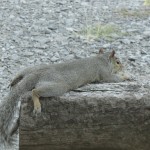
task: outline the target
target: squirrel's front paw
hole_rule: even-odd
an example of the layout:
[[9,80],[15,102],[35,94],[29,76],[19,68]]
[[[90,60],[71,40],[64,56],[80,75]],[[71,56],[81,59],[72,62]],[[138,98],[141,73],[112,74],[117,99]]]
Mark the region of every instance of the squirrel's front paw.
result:
[[38,105],[34,106],[34,108],[33,112],[36,116],[37,115],[41,113],[41,105]]

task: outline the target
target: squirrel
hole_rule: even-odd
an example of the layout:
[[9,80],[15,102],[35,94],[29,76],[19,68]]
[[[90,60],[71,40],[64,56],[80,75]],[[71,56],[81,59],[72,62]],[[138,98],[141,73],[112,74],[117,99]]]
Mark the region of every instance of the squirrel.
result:
[[37,114],[41,113],[40,97],[49,97],[60,96],[67,92],[75,89],[89,83],[102,82],[120,82],[131,79],[123,72],[123,66],[120,61],[115,55],[115,51],[107,52],[104,53],[102,49],[100,49],[99,54],[87,58],[79,59],[69,62],[61,63],[57,64],[41,65],[28,68],[19,73],[12,81],[10,84],[11,90],[9,94],[4,103],[0,107],[0,136],[9,139],[14,132],[18,125],[17,120],[19,117],[14,120],[12,118],[16,111],[16,107],[18,108],[17,113],[19,113],[19,107],[18,102],[21,101],[21,97],[29,93],[32,98],[34,107],[33,113],[37,115]]

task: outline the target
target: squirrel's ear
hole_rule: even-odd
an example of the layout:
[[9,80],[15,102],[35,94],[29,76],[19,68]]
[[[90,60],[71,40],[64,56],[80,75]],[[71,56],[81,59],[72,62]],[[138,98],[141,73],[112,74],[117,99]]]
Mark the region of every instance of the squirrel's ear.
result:
[[99,49],[99,54],[103,54],[104,53],[104,49],[102,48]]
[[113,58],[115,55],[115,51],[113,50],[110,55],[109,58]]

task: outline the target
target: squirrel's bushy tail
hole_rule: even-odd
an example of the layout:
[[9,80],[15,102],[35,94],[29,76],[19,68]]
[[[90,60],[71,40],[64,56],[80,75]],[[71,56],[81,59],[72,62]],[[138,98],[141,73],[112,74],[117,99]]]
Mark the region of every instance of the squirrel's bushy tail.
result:
[[11,145],[11,144],[13,141],[13,136],[12,136],[14,133],[18,128],[18,124],[20,111],[21,99],[22,99],[21,97],[27,92],[32,90],[35,85],[36,82],[38,77],[35,75],[31,75],[26,78],[25,78],[16,86],[11,90],[8,96],[4,99],[0,105],[0,150],[1,150],[1,143],[5,144],[6,142],[6,145]]
[[2,149],[2,143],[5,147],[6,150],[6,146],[11,145],[13,141],[13,136],[12,136],[15,130],[16,131],[18,128],[18,123],[20,107],[21,101],[20,103],[19,96],[17,90],[18,89],[13,89],[15,90],[12,90],[8,96],[3,100],[1,105],[0,106],[0,149]]

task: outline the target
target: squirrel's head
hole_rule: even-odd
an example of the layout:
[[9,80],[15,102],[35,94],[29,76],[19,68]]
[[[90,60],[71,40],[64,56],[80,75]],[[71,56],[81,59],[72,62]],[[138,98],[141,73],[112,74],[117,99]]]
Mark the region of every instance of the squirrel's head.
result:
[[101,54],[104,55],[105,55],[105,56],[111,64],[112,66],[112,72],[115,73],[122,71],[123,67],[123,66],[120,61],[118,57],[115,56],[115,51],[113,50],[110,52],[104,53],[104,49],[102,47],[99,51],[100,56]]
[[120,72],[123,68],[123,66],[120,61],[119,58],[118,59],[115,55],[115,51],[113,49],[109,56],[109,59],[113,67],[113,71],[112,69],[113,73],[115,73]]
[[117,74],[118,76],[119,77],[123,80],[121,81],[127,80],[131,80],[131,78],[130,74],[129,74],[126,72],[125,71],[123,68],[123,66],[120,61],[118,57],[115,56],[115,51],[113,50],[110,52],[105,52],[107,53],[102,52],[105,50],[101,49],[99,51],[99,55],[101,59],[105,59],[105,62],[108,62],[106,63],[105,64],[105,67],[109,66],[108,67],[113,74]]

